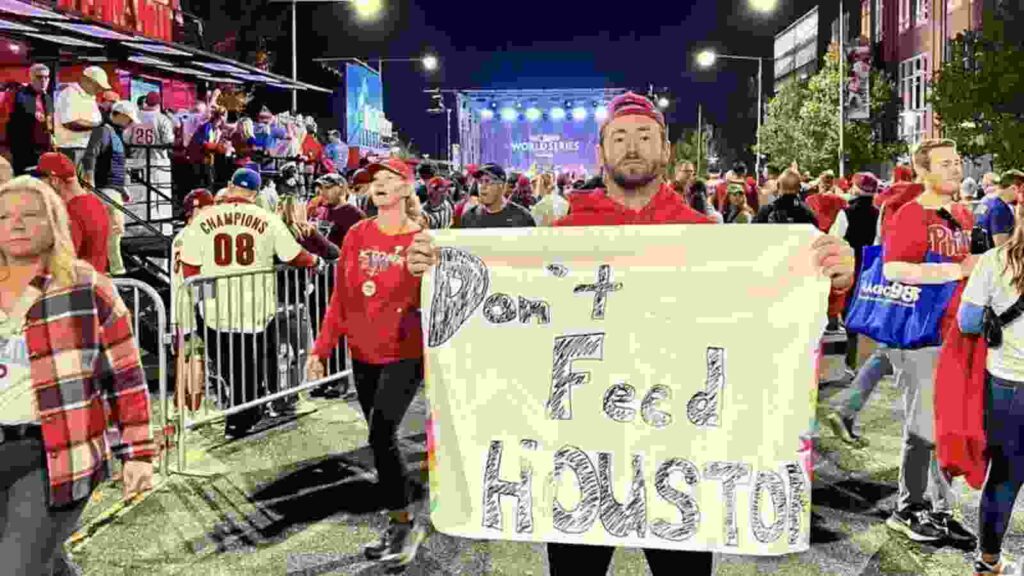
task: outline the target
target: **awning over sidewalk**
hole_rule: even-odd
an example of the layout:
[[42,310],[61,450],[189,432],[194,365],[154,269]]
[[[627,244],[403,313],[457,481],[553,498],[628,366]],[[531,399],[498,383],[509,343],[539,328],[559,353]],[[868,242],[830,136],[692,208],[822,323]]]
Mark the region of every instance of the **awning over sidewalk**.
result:
[[124,61],[152,67],[193,79],[216,83],[265,85],[278,88],[333,93],[331,90],[303,82],[294,82],[289,78],[262,70],[254,66],[186,45],[130,35],[70,14],[61,14],[18,0],[0,0],[0,34],[21,39],[32,44],[43,42],[59,45],[61,51],[71,53],[86,61]]

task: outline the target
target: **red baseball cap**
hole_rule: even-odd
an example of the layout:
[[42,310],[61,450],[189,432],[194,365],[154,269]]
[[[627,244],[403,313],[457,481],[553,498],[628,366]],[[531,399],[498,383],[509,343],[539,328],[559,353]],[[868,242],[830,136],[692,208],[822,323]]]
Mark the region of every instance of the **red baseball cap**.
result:
[[159,105],[162,103],[161,95],[157,92],[150,92],[145,99],[145,104],[151,107]]
[[428,188],[437,188],[444,189],[449,187],[450,183],[442,177],[436,176],[431,178],[427,184]]
[[192,215],[194,211],[206,206],[210,206],[215,204],[215,199],[212,193],[208,189],[200,188],[191,191],[185,198],[183,202],[183,207],[185,219],[188,220]]
[[368,165],[365,169],[371,180],[379,170],[386,170],[398,175],[409,182],[415,180],[412,168],[405,162],[397,158],[388,158],[386,160]]
[[351,174],[350,181],[353,185],[360,185],[369,184],[372,180],[368,173],[365,169],[358,169]]
[[57,152],[49,152],[40,156],[38,163],[34,171],[39,176],[53,176],[62,179],[71,179],[77,177],[77,172],[74,163],[64,154]]
[[628,92],[612,99],[607,108],[608,114],[607,119],[601,124],[601,132],[603,133],[604,128],[615,119],[625,116],[632,115],[638,115],[645,116],[654,120],[664,128],[666,124],[664,116],[653,103],[645,97],[632,92]]

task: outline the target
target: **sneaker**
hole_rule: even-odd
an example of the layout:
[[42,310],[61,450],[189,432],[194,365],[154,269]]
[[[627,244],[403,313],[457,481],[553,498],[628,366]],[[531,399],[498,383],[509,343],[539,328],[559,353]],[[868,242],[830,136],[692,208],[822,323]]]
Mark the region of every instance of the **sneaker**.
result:
[[844,419],[836,412],[831,412],[825,419],[830,428],[835,436],[841,439],[843,442],[856,447],[865,447],[869,445],[869,442],[854,431],[853,423],[853,419]]
[[990,564],[983,561],[979,553],[974,562],[974,566],[975,576],[1019,576],[1020,572],[1017,565],[1013,563],[1004,563],[1001,558],[994,564]]
[[837,333],[841,332],[839,323],[838,319],[834,318],[830,318],[827,323],[826,332],[831,333]]
[[393,520],[389,519],[389,523],[387,529],[382,533],[379,541],[375,544],[368,545],[363,549],[364,555],[367,559],[375,561],[380,559],[391,547],[391,543],[394,539],[397,528],[397,523]]
[[930,516],[931,523],[944,531],[948,540],[955,545],[973,549],[977,544],[977,540],[976,536],[953,517],[951,513],[931,513]]
[[903,534],[915,542],[932,542],[940,540],[946,537],[946,531],[932,523],[929,512],[919,508],[895,512],[887,519],[886,524],[891,530]]
[[380,561],[388,564],[392,567],[402,567],[411,563],[417,554],[418,548],[426,536],[426,531],[421,522],[413,520],[408,523],[395,523],[395,530],[389,547],[381,556]]

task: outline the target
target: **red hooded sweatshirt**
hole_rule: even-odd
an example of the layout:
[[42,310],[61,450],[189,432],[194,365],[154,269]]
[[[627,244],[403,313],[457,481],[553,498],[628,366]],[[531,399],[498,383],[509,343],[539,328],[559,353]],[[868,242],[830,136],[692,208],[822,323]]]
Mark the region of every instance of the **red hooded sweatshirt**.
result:
[[986,386],[986,367],[987,343],[983,337],[963,334],[955,321],[945,335],[936,368],[935,387],[934,393],[936,456],[942,470],[954,477],[963,475],[970,486],[975,489],[982,489],[987,472],[988,458],[985,452],[987,446],[984,421]]
[[555,226],[594,226],[640,224],[700,224],[713,223],[710,219],[689,207],[673,189],[671,185],[664,184],[652,198],[648,204],[639,210],[633,210],[610,198],[604,189],[575,193],[569,196],[570,210],[566,216],[555,222]]

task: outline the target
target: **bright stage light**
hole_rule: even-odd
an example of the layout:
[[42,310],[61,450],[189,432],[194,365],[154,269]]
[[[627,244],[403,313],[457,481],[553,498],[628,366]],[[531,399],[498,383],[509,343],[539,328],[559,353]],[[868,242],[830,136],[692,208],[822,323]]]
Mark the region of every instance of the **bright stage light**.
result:
[[550,110],[550,117],[555,120],[561,120],[565,118],[566,114],[565,110],[559,107],[555,107]]
[[540,119],[541,115],[541,111],[535,107],[531,107],[527,109],[525,114],[528,121],[535,121]]
[[595,113],[595,118],[600,121],[602,121],[606,119],[608,115],[607,107],[601,106],[596,108]]
[[670,103],[670,101],[665,97],[663,96],[658,99],[658,106],[663,109],[665,109],[669,107]]
[[573,119],[577,121],[584,121],[587,117],[587,110],[582,107],[575,107],[572,112]]
[[494,113],[492,110],[484,108],[480,112],[482,120],[490,120],[494,118]]
[[515,121],[518,117],[518,113],[515,108],[507,107],[501,110],[501,119],[508,122]]

